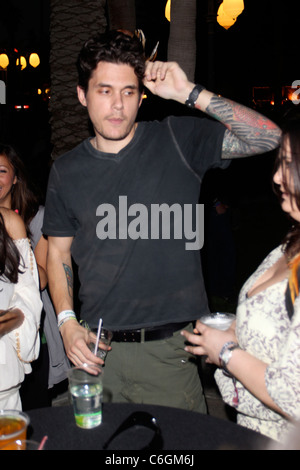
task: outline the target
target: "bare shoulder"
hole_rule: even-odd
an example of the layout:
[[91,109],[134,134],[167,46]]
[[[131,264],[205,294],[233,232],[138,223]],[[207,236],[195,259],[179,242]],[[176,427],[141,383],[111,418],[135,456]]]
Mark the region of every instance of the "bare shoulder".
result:
[[16,239],[26,238],[27,237],[25,225],[22,218],[16,213],[12,210],[5,208],[0,207],[0,213],[2,214],[6,229],[11,238]]

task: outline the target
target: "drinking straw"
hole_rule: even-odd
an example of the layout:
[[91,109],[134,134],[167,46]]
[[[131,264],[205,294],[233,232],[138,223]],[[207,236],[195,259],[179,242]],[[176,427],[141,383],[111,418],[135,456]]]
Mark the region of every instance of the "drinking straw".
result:
[[48,438],[48,436],[44,436],[38,448],[38,450],[43,450],[43,448]]
[[96,355],[97,353],[99,341],[100,336],[101,332],[102,324],[102,319],[100,318],[99,322],[97,335],[95,347],[94,354]]

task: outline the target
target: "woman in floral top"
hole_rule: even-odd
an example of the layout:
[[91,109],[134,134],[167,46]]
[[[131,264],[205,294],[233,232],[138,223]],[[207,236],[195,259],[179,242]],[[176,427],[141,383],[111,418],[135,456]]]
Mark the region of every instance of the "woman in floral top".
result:
[[224,401],[237,409],[237,420],[239,424],[282,442],[286,433],[300,417],[300,298],[299,294],[300,250],[300,120],[299,115],[287,121],[283,133],[282,144],[278,155],[277,166],[273,179],[280,194],[281,207],[295,222],[293,229],[287,236],[283,244],[271,252],[245,284],[240,292],[236,320],[229,330],[224,332],[209,327],[198,321],[194,334],[183,331],[182,333],[193,346],[187,346],[186,350],[197,355],[208,355],[207,361],[222,367],[216,371],[215,377]]

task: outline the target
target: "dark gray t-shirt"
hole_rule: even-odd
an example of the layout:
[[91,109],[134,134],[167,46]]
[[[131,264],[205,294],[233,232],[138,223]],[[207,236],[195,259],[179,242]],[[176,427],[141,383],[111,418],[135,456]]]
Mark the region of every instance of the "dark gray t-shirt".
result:
[[[51,170],[48,187],[43,232],[47,235],[58,237],[73,236],[72,255],[78,267],[80,285],[81,317],[93,327],[97,326],[100,316],[108,329],[128,329],[195,320],[208,311],[207,301],[202,275],[199,249],[191,249],[192,235],[191,216],[193,220],[193,230],[196,229],[196,206],[199,200],[201,181],[206,171],[213,167],[227,167],[230,162],[221,160],[221,151],[225,127],[220,123],[206,119],[187,117],[182,118],[170,117],[162,122],[140,122],[131,142],[117,154],[108,154],[96,151],[88,139],[55,161]],[[165,211],[158,219],[157,209],[163,207]]]

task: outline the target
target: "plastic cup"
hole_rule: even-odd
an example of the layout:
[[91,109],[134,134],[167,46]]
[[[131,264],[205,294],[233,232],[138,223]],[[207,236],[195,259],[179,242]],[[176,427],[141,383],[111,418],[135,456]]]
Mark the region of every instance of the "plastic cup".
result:
[[199,320],[206,325],[213,328],[224,331],[228,329],[236,318],[235,314],[223,312],[216,312],[208,315],[202,316]]
[[21,440],[17,439],[17,440],[11,442],[0,448],[0,450],[43,450],[45,449],[40,449],[40,443],[36,441],[30,440]]
[[[113,335],[113,332],[104,328],[101,329],[101,330],[98,347],[96,354],[97,356],[103,360],[105,360],[108,351],[107,350],[102,348],[102,345],[110,346]],[[95,351],[97,329],[92,329],[89,338],[88,348],[94,353]]]
[[3,447],[7,447],[7,450],[10,450],[8,446],[12,445],[12,447],[17,439],[22,440],[26,440],[27,430],[30,421],[29,416],[25,413],[21,411],[17,410],[0,410],[0,449]]
[[83,364],[83,365],[71,368],[68,372],[69,387],[72,399],[73,406],[76,425],[81,428],[90,429],[99,426],[102,421],[102,408],[103,386],[103,371],[100,366],[93,364]]

